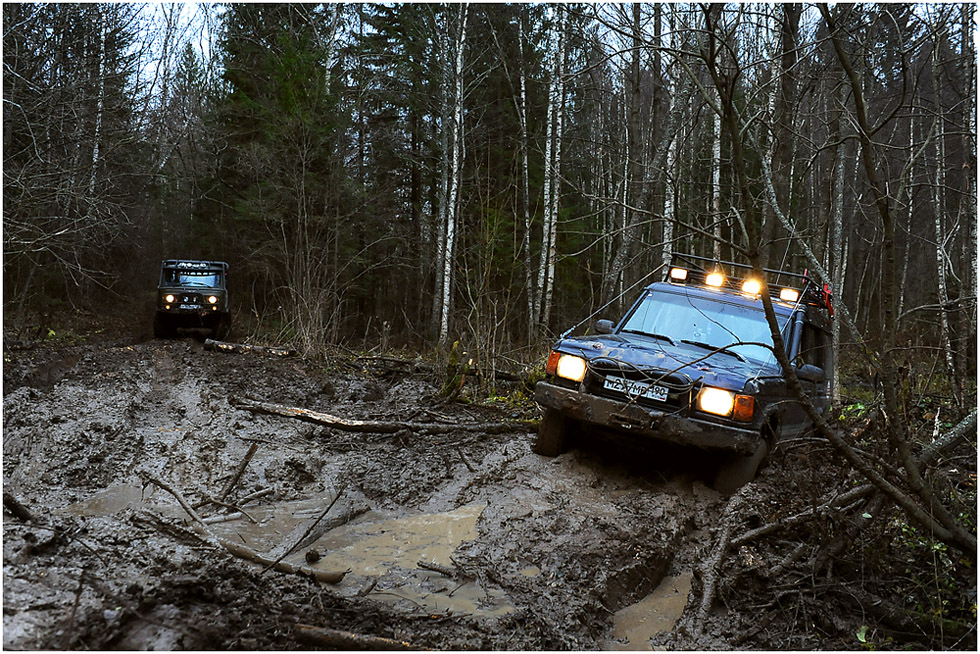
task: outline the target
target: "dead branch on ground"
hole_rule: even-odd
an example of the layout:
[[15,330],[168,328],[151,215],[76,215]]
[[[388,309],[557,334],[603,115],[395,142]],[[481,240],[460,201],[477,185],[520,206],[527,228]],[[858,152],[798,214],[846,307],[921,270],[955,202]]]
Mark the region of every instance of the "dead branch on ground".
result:
[[210,338],[205,340],[204,344],[207,349],[220,352],[244,354],[249,353],[256,353],[284,357],[298,356],[298,352],[294,348],[253,345],[218,341]]
[[297,624],[296,636],[299,641],[308,644],[343,650],[348,649],[371,650],[409,650],[414,649],[410,643],[404,641],[368,635],[357,634],[345,631],[317,627],[309,625]]
[[245,398],[233,398],[231,402],[233,406],[257,413],[282,416],[350,432],[395,434],[404,431],[423,434],[438,434],[462,431],[495,434],[514,432],[533,432],[537,428],[530,423],[522,421],[460,424],[419,423],[396,421],[379,421],[344,418],[303,408],[253,400]]
[[23,522],[33,522],[34,518],[33,514],[15,497],[10,493],[4,490],[3,495],[3,506],[15,517]]
[[317,518],[310,523],[299,537],[293,541],[291,545],[282,548],[282,553],[269,565],[261,572],[263,573],[279,564],[285,557],[300,546],[333,507],[343,494],[347,487],[341,487],[333,499]]
[[342,572],[322,570],[305,566],[298,566],[266,557],[245,546],[226,539],[215,536],[208,528],[207,524],[201,519],[179,491],[162,481],[146,474],[145,478],[147,483],[152,483],[174,496],[177,501],[193,520],[192,526],[208,544],[221,547],[230,553],[240,558],[254,562],[288,574],[295,574],[308,577],[320,582],[335,584],[340,582],[349,571]]

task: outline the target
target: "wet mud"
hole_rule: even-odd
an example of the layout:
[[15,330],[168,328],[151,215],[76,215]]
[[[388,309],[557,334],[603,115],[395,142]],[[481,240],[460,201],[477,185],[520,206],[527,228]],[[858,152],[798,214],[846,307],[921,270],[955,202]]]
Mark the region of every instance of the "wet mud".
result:
[[[383,374],[355,360],[320,361],[211,352],[192,339],[133,341],[107,339],[78,346],[5,353],[3,454],[4,488],[32,514],[30,521],[4,514],[3,646],[12,649],[309,649],[294,637],[300,623],[404,641],[422,649],[643,649],[686,642],[673,632],[695,605],[701,585],[697,576],[726,500],[703,483],[700,461],[689,453],[623,450],[601,439],[551,460],[531,453],[533,434],[517,425],[512,433],[352,433],[235,408],[235,397],[274,402],[365,420],[407,420],[456,424],[536,418],[536,409],[439,402],[437,380],[407,366]],[[261,555],[317,570],[347,572],[338,584],[320,583],[230,555],[193,525],[186,511],[154,479],[170,485],[195,507],[212,536],[242,545]],[[730,645],[722,637],[698,641],[699,647]],[[234,475],[251,449],[255,449],[239,480]]]

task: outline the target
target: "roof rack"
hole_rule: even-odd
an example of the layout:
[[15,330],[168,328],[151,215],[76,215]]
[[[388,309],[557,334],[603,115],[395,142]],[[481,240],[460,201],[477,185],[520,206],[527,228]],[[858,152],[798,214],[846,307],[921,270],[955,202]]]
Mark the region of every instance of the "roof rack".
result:
[[[666,274],[666,280],[675,283],[694,283],[746,292],[746,283],[754,280],[752,265],[733,262],[720,261],[709,258],[674,252],[671,257],[671,265]],[[771,296],[789,303],[801,302],[811,306],[825,307],[833,318],[833,310],[829,286],[811,279],[807,270],[803,274],[781,270],[764,268]],[[725,267],[739,271],[748,271],[747,275],[725,274]],[[780,278],[789,278],[788,282],[781,282]]]

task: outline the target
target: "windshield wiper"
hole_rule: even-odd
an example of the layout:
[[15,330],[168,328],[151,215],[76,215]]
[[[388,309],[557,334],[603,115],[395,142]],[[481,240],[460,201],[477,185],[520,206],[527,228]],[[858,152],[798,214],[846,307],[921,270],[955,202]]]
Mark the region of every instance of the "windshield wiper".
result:
[[729,349],[719,349],[718,347],[702,342],[686,339],[682,339],[681,343],[684,343],[711,350],[715,352],[729,355],[734,357],[743,362],[747,361],[741,354]]
[[676,342],[669,336],[661,334],[652,333],[636,330],[629,330],[625,329],[620,332],[625,333],[634,334],[667,341],[673,346],[676,346]]

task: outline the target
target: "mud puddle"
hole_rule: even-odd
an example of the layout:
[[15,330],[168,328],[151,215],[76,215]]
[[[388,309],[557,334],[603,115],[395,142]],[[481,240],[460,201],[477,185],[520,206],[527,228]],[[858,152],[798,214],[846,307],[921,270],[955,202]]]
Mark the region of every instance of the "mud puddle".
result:
[[650,640],[658,634],[671,631],[684,612],[690,592],[693,576],[691,572],[684,572],[677,575],[665,578],[651,594],[638,602],[616,612],[613,617],[611,631],[608,639],[600,644],[603,651],[625,651],[652,650]]
[[[452,556],[461,544],[479,538],[477,523],[485,508],[486,504],[469,504],[452,511],[386,519],[382,515],[369,513],[356,522],[333,530],[313,544],[312,549],[325,554],[313,566],[328,570],[351,570],[337,589],[346,596],[365,594],[404,610],[485,616],[501,616],[513,612],[513,605],[503,592],[497,589],[483,589],[479,583],[456,575]],[[450,575],[426,568],[425,564],[454,573]],[[298,563],[303,554],[295,554]]]

